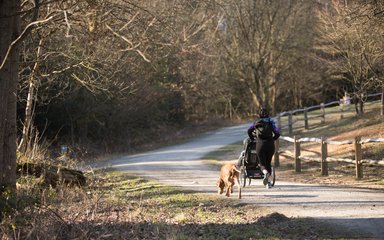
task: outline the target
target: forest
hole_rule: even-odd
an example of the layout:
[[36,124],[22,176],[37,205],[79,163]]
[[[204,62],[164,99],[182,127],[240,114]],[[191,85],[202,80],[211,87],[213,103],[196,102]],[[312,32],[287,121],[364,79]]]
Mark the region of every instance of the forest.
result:
[[[357,114],[364,114],[363,104],[368,93],[381,92],[384,86],[384,2],[380,0],[158,0],[145,1],[132,0],[13,0],[0,2],[0,102],[0,166],[5,169],[17,157],[33,153],[36,149],[47,148],[58,149],[62,144],[83,151],[122,152],[161,137],[169,132],[210,121],[233,121],[254,116],[261,106],[267,107],[272,114],[338,99],[348,93],[358,105]],[[7,183],[7,178],[3,174],[0,183]]]

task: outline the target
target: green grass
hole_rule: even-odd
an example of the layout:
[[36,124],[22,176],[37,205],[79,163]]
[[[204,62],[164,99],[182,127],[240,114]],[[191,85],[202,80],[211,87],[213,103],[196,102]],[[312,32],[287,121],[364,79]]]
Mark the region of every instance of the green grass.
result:
[[243,146],[242,145],[242,141],[238,141],[240,142],[230,144],[218,149],[218,150],[209,153],[201,158],[202,162],[207,165],[219,168],[223,163],[223,161],[229,160],[233,160],[238,158],[238,156],[242,150]]
[[218,159],[221,157],[239,150],[241,151],[242,147],[242,141],[239,141],[239,142],[227,145],[215,151],[209,153],[202,157],[202,159]]
[[[338,229],[328,224],[311,219],[303,218],[291,219],[277,213],[266,214],[266,209],[253,205],[242,204],[237,200],[224,198],[220,196],[201,194],[190,191],[184,191],[179,188],[162,185],[153,180],[144,180],[138,177],[134,178],[123,173],[112,173],[105,174],[106,183],[111,182],[117,185],[109,194],[114,195],[125,196],[122,202],[125,207],[129,206],[130,210],[137,214],[135,222],[140,222],[143,229],[147,229],[147,235],[156,228],[155,235],[156,239],[228,239],[239,239],[262,238],[268,239],[307,238],[315,236],[319,239],[326,238],[352,237],[354,234],[343,229]],[[134,182],[133,191],[129,191],[126,195],[120,193],[127,193],[122,186],[126,186],[129,181]],[[143,231],[140,233],[145,235]]]
[[[288,218],[267,208],[242,203],[236,199],[216,195],[199,193],[165,185],[156,181],[109,170],[110,171],[100,171],[88,176],[89,182],[88,186],[83,188],[68,188],[62,185],[55,189],[51,188],[45,188],[38,184],[31,184],[29,179],[20,179],[20,187],[18,191],[18,199],[13,210],[1,215],[0,233],[1,239],[337,239],[368,238],[362,233],[354,232],[325,222],[309,218]],[[377,107],[368,105],[366,107],[368,118],[359,118],[350,113],[341,120],[336,115],[329,115],[326,119],[326,123],[316,128],[312,127],[308,130],[300,129],[294,131],[300,135],[313,137],[350,131],[356,128],[382,123],[382,118],[376,116]],[[231,160],[236,159],[242,148],[241,138],[238,143],[231,144],[207,155],[203,158],[205,162],[216,166],[221,165],[223,160]],[[372,154],[383,154],[383,150],[379,150],[375,148]],[[379,180],[376,184],[384,184],[384,180]]]
[[[0,236],[4,239],[14,238],[19,239],[102,239],[106,238],[111,239],[309,239],[350,238],[364,235],[354,233],[342,228],[336,228],[327,223],[307,218],[288,218],[278,213],[273,213],[268,209],[242,203],[235,199],[229,199],[221,196],[198,193],[164,185],[154,180],[146,179],[112,171],[101,171],[95,173],[89,186],[83,189],[68,189],[63,186],[55,190],[56,194],[42,194],[46,199],[42,202],[28,207],[4,218],[1,223]],[[40,189],[44,192],[49,189]]]

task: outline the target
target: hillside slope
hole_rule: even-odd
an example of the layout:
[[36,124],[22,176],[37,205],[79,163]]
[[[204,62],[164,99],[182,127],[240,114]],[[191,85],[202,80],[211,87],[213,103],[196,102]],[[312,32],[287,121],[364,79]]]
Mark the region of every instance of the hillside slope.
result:
[[[305,183],[318,183],[325,184],[346,185],[358,187],[362,187],[384,189],[384,165],[373,165],[363,164],[363,179],[356,181],[355,174],[355,168],[354,164],[341,162],[329,162],[329,176],[321,176],[320,169],[320,163],[312,161],[304,161],[302,167],[302,173],[294,173],[293,168],[294,162],[292,158],[280,157],[281,165],[279,169],[279,178],[286,180],[292,180]],[[299,132],[300,137],[324,137],[330,140],[338,141],[353,140],[359,135],[361,139],[376,138],[384,138],[384,116],[377,115],[378,109],[374,109],[363,116],[358,117],[354,116],[341,120],[332,121],[321,127],[306,131]],[[362,159],[384,160],[384,142],[377,143],[367,143],[362,145]],[[355,152],[353,144],[341,145],[334,145],[328,144],[328,157],[339,158],[355,159]],[[305,156],[320,157],[320,143],[301,143],[301,154]],[[282,148],[293,151],[293,144],[281,141]]]

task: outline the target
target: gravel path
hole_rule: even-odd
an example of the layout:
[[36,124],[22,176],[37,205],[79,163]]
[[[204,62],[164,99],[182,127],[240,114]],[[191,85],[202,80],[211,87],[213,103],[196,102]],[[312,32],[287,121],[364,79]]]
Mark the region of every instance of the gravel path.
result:
[[[384,192],[362,189],[303,184],[278,181],[278,168],[276,172],[277,178],[275,187],[271,189],[265,189],[260,180],[255,180],[243,189],[241,202],[264,206],[290,217],[311,217],[344,225],[356,230],[370,233],[374,239],[384,239]],[[217,194],[215,185],[218,175],[216,168],[206,166],[199,160],[206,154],[229,144],[241,141],[246,135],[247,124],[224,128],[217,131],[207,133],[201,137],[182,144],[167,147],[144,153],[127,156],[109,161],[98,167],[110,166],[118,170],[145,177],[154,178],[164,183],[211,194]],[[236,197],[236,188],[232,199]]]

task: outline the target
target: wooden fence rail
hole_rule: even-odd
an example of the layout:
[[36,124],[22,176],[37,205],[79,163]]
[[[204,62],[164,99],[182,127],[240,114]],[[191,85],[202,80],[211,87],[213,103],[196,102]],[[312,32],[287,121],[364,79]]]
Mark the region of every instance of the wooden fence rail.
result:
[[[354,140],[336,141],[328,140],[324,138],[298,138],[297,136],[291,137],[282,136],[277,140],[275,142],[275,147],[274,164],[277,168],[280,165],[279,160],[279,156],[282,155],[294,158],[295,164],[295,172],[301,172],[301,160],[319,161],[321,164],[321,173],[324,177],[328,175],[328,162],[333,161],[341,161],[349,163],[354,163],[356,171],[356,178],[359,179],[363,178],[363,170],[362,172],[363,163],[378,165],[384,165],[384,160],[378,160],[362,159],[362,154],[361,145],[364,144],[373,142],[380,143],[384,143],[384,138],[370,138],[362,140],[360,136],[356,136]],[[327,146],[328,144],[333,145],[339,145],[354,144],[355,155],[355,159],[333,158],[328,156]],[[321,144],[320,152],[321,156],[320,158],[313,157],[301,156],[301,148],[299,144],[303,142],[315,142]],[[284,140],[290,142],[294,144],[294,153],[286,150],[282,151],[279,148],[279,139]]]
[[[321,122],[321,124],[325,123],[326,111],[325,112],[326,107],[335,106],[339,105],[338,110],[334,111],[328,111],[328,114],[334,113],[340,113],[340,119],[342,119],[345,113],[344,104],[341,103],[341,101],[334,101],[327,103],[322,103],[318,105],[313,106],[281,113],[274,117],[280,129],[288,129],[288,135],[293,135],[293,128],[294,124],[303,121],[304,130],[309,128],[309,120],[314,119],[319,119]],[[373,94],[368,94],[367,97],[376,97],[381,95],[381,115],[384,115],[384,93],[377,93]],[[316,109],[320,109],[320,114],[308,117],[308,112]],[[295,121],[292,116],[299,114],[299,113],[303,113],[303,118],[301,119],[297,118]],[[287,124],[283,125],[281,117],[287,116]]]

